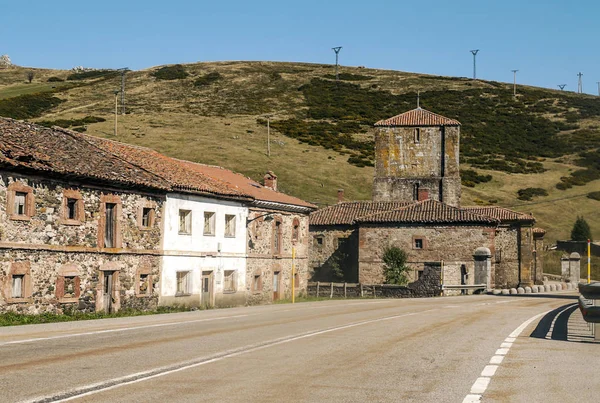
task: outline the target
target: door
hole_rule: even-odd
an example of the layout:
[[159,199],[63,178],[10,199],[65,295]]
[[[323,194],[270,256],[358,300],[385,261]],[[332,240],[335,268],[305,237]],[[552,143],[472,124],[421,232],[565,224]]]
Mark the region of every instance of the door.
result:
[[[467,270],[466,265],[462,264],[461,267],[460,272],[461,270],[461,285],[465,285],[467,284],[468,274]],[[462,289],[460,293],[464,295],[467,294],[467,290],[466,289]]]
[[211,307],[212,305],[213,297],[212,292],[213,288],[212,283],[212,272],[203,272],[202,275],[201,303],[205,307]]
[[279,299],[280,297],[280,272],[274,272],[273,277],[273,300],[275,301]]
[[104,271],[103,298],[103,309],[105,313],[109,313],[113,312],[113,285],[114,287],[113,281],[114,271]]

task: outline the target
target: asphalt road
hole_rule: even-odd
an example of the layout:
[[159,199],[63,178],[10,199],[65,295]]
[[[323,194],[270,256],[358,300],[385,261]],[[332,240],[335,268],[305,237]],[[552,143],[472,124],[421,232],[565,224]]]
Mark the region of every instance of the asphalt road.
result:
[[[0,329],[0,401],[169,402],[255,401],[260,402],[300,401],[371,402],[459,402],[480,399],[484,401],[535,401],[556,402],[600,400],[600,344],[592,343],[585,324],[576,322],[578,311],[562,312],[577,301],[574,293],[561,293],[554,295],[501,296],[475,296],[396,300],[356,300],[276,305],[44,325],[32,325]],[[592,357],[592,370],[588,377],[583,376],[578,357]],[[581,330],[577,336],[560,334],[568,326]],[[584,391],[582,378],[588,378]]]

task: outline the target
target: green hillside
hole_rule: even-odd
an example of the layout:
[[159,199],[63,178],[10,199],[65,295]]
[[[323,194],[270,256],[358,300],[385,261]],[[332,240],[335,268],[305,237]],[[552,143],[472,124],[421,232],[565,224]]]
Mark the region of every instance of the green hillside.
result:
[[[259,180],[267,169],[276,171],[283,191],[322,205],[336,202],[336,189],[344,188],[348,199],[370,199],[373,170],[373,122],[415,108],[418,90],[422,107],[462,122],[461,159],[463,174],[463,204],[496,204],[535,214],[539,225],[547,229],[549,241],[567,238],[577,215],[584,215],[590,224],[596,238],[600,239],[599,197],[600,183],[600,97],[522,86],[518,87],[518,97],[513,97],[511,84],[462,78],[425,75],[386,70],[342,67],[337,83],[332,65],[262,62],[222,62],[164,66],[126,73],[126,115],[118,115],[118,140],[151,147],[171,156],[227,167]],[[81,73],[16,67],[0,70],[0,115],[58,125],[104,137],[113,137],[115,90],[120,88],[120,76],[116,71],[103,70]],[[266,156],[267,114],[270,118],[271,136],[271,157]],[[28,71],[34,71],[34,79],[28,84]]]

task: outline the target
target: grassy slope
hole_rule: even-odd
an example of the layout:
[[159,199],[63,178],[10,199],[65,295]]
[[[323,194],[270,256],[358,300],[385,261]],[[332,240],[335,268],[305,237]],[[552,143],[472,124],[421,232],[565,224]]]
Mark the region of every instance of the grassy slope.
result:
[[[347,199],[370,199],[373,168],[360,168],[347,164],[347,156],[316,146],[310,146],[272,131],[271,158],[266,156],[266,126],[257,124],[257,118],[266,113],[274,114],[274,120],[302,115],[305,109],[302,92],[297,89],[313,78],[331,74],[332,66],[296,63],[246,62],[192,63],[185,66],[190,75],[186,80],[158,81],[149,75],[154,69],[128,73],[126,91],[129,114],[119,117],[119,140],[150,147],[172,156],[226,167],[243,173],[255,179],[260,179],[265,171],[270,169],[278,173],[281,190],[320,204],[335,203],[337,188],[345,188]],[[500,205],[535,213],[539,225],[547,229],[549,241],[568,238],[571,226],[577,215],[584,215],[592,227],[596,239],[600,239],[600,202],[581,196],[600,188],[599,180],[563,191],[554,187],[561,177],[578,168],[573,165],[546,160],[543,165],[549,170],[542,174],[508,174],[496,171],[478,170],[493,175],[493,181],[473,188],[463,188],[463,205],[497,200]],[[86,85],[57,93],[65,102],[42,116],[39,120],[79,118],[91,115],[107,118],[106,122],[88,125],[88,133],[111,138],[113,129],[114,90],[119,87],[119,78],[107,80],[88,80]],[[498,87],[498,83],[439,77],[384,70],[345,68],[341,71],[371,76],[371,80],[358,83],[366,88],[373,86],[397,94],[409,92],[446,89],[457,90]],[[0,99],[41,90],[53,89],[44,81],[51,76],[65,78],[69,73],[65,71],[35,69],[33,84],[25,84],[25,72],[30,69],[14,68],[0,71]],[[527,187],[544,187],[550,194],[530,202],[516,200],[516,190]],[[223,78],[208,86],[194,87],[193,80],[213,71],[219,72]],[[600,123],[592,119],[579,122],[582,127]],[[557,92],[547,90],[549,99]],[[373,133],[362,135],[368,141]]]

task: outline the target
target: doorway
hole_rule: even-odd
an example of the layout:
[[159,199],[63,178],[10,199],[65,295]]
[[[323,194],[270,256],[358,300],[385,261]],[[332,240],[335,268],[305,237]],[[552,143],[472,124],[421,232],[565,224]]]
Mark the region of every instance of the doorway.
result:
[[106,313],[111,313],[116,311],[115,300],[114,296],[115,286],[114,282],[115,278],[115,271],[103,271],[103,290],[102,294],[103,302],[103,311]]
[[[468,276],[468,272],[466,266],[467,265],[462,264],[460,269],[461,275],[461,285],[465,285],[467,284]],[[463,295],[467,294],[467,290],[465,289],[461,289],[461,294]]]
[[281,278],[280,272],[274,272],[273,275],[273,301],[275,301],[279,300],[280,296],[280,290],[281,286],[280,282]]
[[201,299],[201,305],[206,308],[213,307],[213,271],[203,271],[202,274]]

